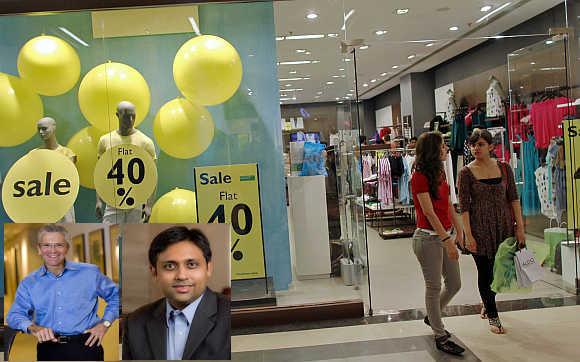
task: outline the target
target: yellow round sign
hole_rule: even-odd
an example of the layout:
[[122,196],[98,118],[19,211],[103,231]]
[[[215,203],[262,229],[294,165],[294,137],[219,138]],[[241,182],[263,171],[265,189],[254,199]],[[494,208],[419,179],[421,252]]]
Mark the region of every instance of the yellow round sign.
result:
[[140,206],[145,203],[155,189],[158,177],[155,163],[151,156],[142,148],[131,144],[122,144],[109,148],[100,158],[96,164],[94,172],[94,182],[96,191],[100,198],[105,201],[108,205],[118,209],[132,209]]
[[13,222],[22,223],[50,223],[59,221],[73,205],[78,194],[79,186],[79,177],[76,167],[67,157],[55,151],[44,149],[38,149],[30,152],[18,160],[9,170],[2,187],[2,201],[6,212]]

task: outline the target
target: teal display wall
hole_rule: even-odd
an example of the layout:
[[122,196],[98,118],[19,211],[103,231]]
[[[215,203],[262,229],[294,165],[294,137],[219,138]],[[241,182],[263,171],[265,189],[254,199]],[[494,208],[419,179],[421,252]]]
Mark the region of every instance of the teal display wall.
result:
[[[273,278],[276,290],[286,289],[291,280],[289,244],[283,167],[276,56],[275,31],[273,6],[271,2],[200,5],[199,11],[201,33],[220,36],[229,41],[239,52],[245,70],[239,91],[226,103],[208,108],[213,116],[216,128],[215,137],[210,147],[199,157],[187,160],[174,159],[157,147],[159,179],[157,193],[158,197],[176,187],[193,190],[193,168],[197,166],[254,163],[259,164],[263,225],[267,272]],[[127,64],[138,70],[148,82],[151,92],[151,105],[147,118],[137,127],[155,141],[152,129],[152,122],[159,108],[168,101],[180,95],[173,80],[172,67],[174,56],[181,45],[192,37],[194,33],[99,39],[93,39],[90,11],[70,13],[32,16],[0,16],[0,72],[18,76],[16,63],[19,50],[26,41],[41,34],[54,35],[64,39],[76,49],[81,59],[81,79],[93,67],[109,60]],[[77,98],[80,79],[75,88],[63,95],[54,97],[42,97],[46,115],[57,119],[57,138],[64,146],[76,132],[89,125],[80,111]],[[95,190],[81,187],[75,206],[77,222],[95,222]],[[41,143],[36,135],[26,143],[10,148],[0,148],[0,172],[3,176],[15,161]],[[65,27],[88,43],[88,47],[79,44],[60,31],[58,27]],[[10,222],[4,209],[0,207],[0,222]]]

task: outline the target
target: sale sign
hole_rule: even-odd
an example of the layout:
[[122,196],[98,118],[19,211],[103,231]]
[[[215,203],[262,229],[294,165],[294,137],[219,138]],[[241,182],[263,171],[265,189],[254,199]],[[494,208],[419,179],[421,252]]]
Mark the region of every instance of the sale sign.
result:
[[580,203],[580,119],[564,120],[564,140],[566,168],[566,182],[568,229],[576,229],[580,227],[580,211],[579,207]]
[[238,165],[211,166],[194,168],[194,179],[196,190],[198,223],[224,223],[231,224],[232,242],[231,248],[232,262],[232,280],[252,279],[265,277],[264,245],[262,228],[261,207],[258,168],[257,164],[242,164]]

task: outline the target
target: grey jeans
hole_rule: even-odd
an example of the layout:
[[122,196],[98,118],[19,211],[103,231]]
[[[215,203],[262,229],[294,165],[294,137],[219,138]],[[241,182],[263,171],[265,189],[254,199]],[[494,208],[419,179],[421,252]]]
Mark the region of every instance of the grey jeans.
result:
[[[413,237],[413,250],[421,266],[426,288],[425,295],[425,301],[427,313],[431,326],[436,338],[446,336],[445,329],[442,320],[441,312],[447,305],[455,294],[460,290],[461,284],[459,265],[458,260],[452,260],[448,257],[445,244],[441,242],[439,235],[431,235],[426,232],[420,230],[416,230]],[[441,280],[443,276],[444,282],[444,287],[441,292]]]

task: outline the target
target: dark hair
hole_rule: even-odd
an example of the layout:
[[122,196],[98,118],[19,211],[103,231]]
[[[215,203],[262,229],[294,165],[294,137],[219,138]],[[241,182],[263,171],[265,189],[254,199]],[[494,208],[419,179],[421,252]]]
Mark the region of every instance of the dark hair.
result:
[[150,246],[148,254],[150,265],[156,267],[158,255],[172,245],[184,241],[189,241],[199,247],[203,253],[206,262],[211,262],[212,253],[208,239],[199,229],[189,229],[184,226],[174,226],[163,231],[154,238]]
[[493,145],[493,138],[491,134],[488,130],[484,129],[477,128],[475,129],[474,129],[471,135],[468,139],[468,144],[470,145],[474,145],[479,141],[477,140],[482,139],[486,141],[489,145]]
[[414,141],[413,140],[417,141],[417,137],[414,136],[410,138],[410,141]]
[[432,199],[439,199],[437,190],[443,179],[443,164],[440,158],[441,147],[443,143],[443,138],[440,132],[428,132],[420,135],[416,145],[416,159],[413,168],[425,175],[428,181],[429,187],[429,193]]

